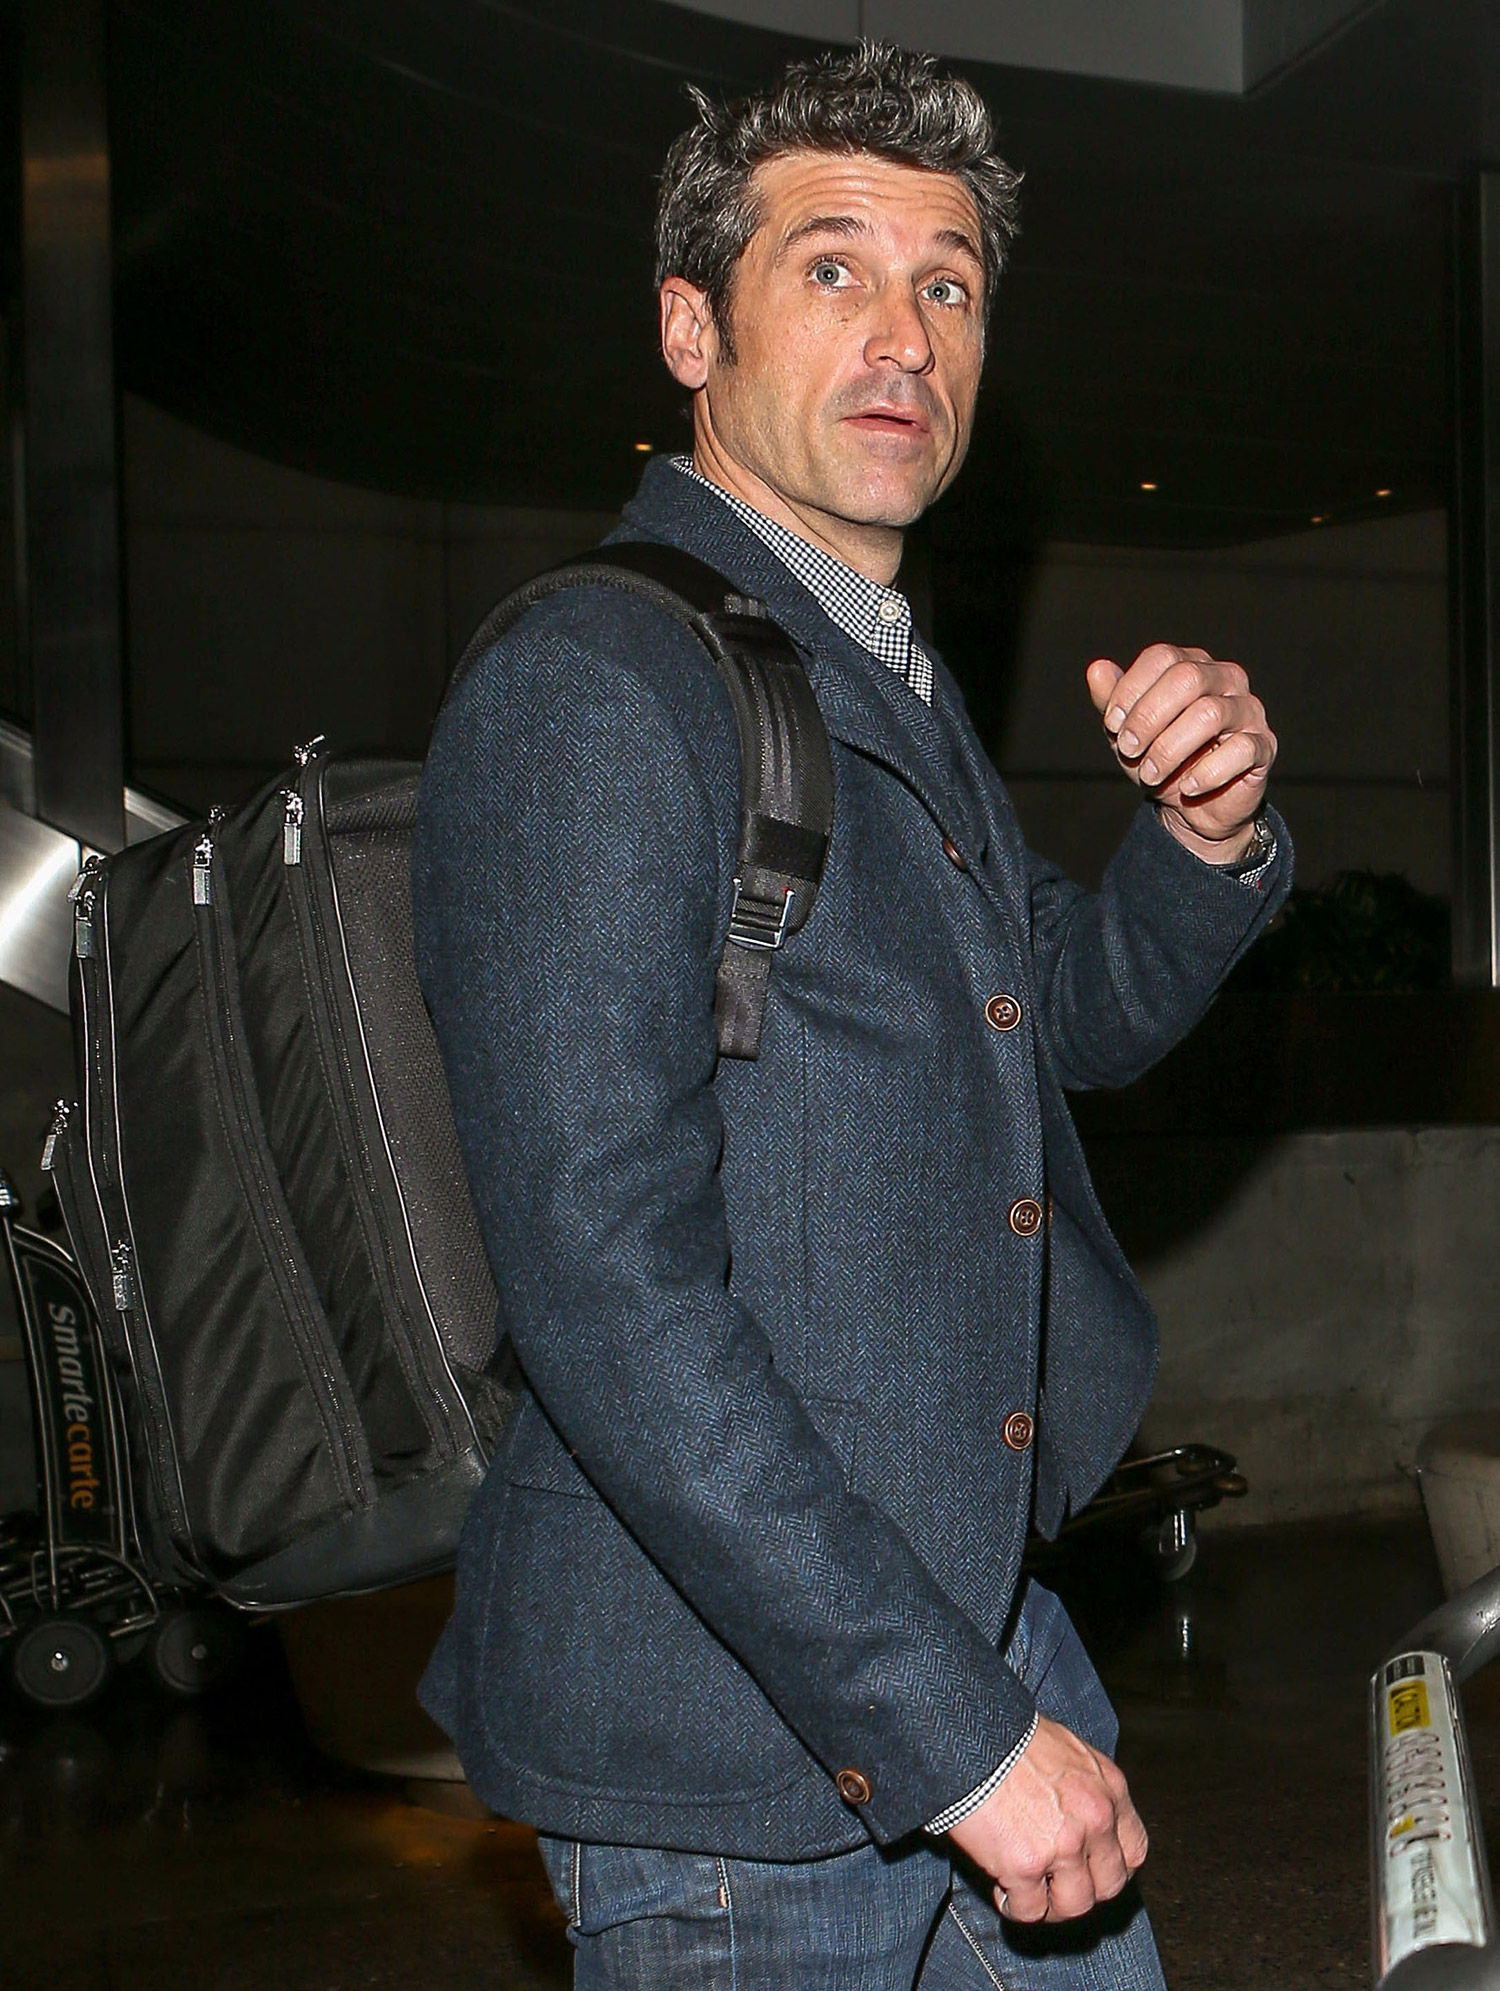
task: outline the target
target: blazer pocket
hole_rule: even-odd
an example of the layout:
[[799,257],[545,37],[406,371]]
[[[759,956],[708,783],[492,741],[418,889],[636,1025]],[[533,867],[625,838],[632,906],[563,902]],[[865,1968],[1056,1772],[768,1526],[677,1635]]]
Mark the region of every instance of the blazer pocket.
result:
[[599,1496],[561,1437],[533,1397],[525,1396],[517,1412],[515,1426],[509,1437],[504,1473],[511,1485],[534,1488],[583,1500],[599,1500]]

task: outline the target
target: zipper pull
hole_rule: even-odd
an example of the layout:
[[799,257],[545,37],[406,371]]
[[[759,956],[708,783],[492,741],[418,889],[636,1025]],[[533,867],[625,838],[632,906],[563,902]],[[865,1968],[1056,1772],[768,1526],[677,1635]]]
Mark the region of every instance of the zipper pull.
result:
[[285,866],[292,867],[300,865],[302,858],[302,827],[305,809],[304,798],[295,788],[282,789],[284,804],[283,840],[283,861]]
[[51,1172],[57,1143],[65,1131],[74,1109],[73,1104],[60,1098],[55,1104],[51,1123],[43,1145],[40,1163],[43,1172]]
[[88,856],[70,891],[69,897],[74,909],[74,949],[76,957],[81,960],[91,958],[93,951],[93,913],[98,879],[104,860],[98,853]]
[[326,742],[326,736],[321,734],[309,741],[294,748],[294,757],[298,767],[303,770],[317,757]]
[[124,1312],[131,1310],[135,1304],[130,1244],[123,1240],[111,1247],[112,1289],[114,1305],[117,1311]]
[[214,837],[225,811],[216,805],[210,812],[205,829],[194,844],[192,874],[192,898],[195,906],[209,906],[212,902],[212,868],[214,853]]

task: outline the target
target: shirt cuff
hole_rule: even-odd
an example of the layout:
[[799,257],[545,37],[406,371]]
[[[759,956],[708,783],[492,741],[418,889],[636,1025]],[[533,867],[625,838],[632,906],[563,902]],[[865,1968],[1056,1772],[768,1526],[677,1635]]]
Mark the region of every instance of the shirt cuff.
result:
[[1029,1727],[1021,1740],[988,1777],[965,1796],[927,1822],[922,1830],[930,1836],[940,1837],[988,1799],[1014,1767],[1035,1734],[1039,1716],[1034,1713]]

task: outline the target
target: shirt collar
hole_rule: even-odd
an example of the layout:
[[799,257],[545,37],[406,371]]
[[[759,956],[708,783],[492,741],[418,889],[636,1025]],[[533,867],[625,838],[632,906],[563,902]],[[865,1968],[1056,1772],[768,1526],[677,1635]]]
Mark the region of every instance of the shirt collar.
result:
[[911,652],[914,646],[911,604],[901,591],[874,582],[697,472],[687,455],[672,457],[672,467],[715,493],[778,557],[809,590],[832,622],[856,643],[905,677]]

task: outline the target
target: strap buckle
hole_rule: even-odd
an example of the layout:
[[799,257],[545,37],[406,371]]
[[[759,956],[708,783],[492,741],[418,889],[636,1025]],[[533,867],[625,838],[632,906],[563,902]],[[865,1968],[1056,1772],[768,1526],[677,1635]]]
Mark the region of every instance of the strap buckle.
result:
[[751,898],[744,892],[741,877],[734,878],[734,895],[727,935],[729,941],[742,947],[763,951],[777,951],[782,947],[788,928],[796,896],[794,888],[788,887],[779,907],[774,901]]

